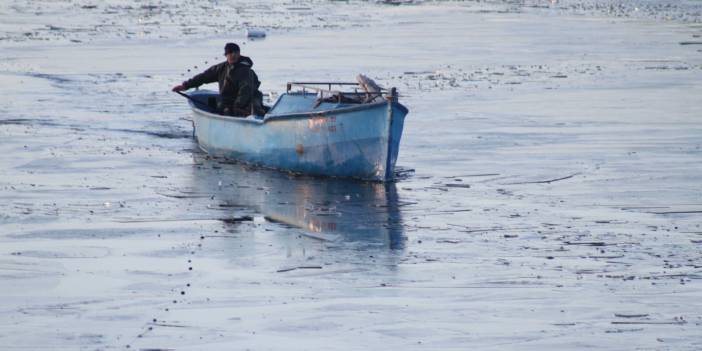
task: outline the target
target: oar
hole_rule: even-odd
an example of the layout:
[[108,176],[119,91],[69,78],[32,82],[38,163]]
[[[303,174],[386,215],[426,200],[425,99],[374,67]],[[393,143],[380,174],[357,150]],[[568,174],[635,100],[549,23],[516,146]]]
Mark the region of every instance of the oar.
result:
[[173,91],[176,93],[180,95],[193,102],[194,103],[199,103],[201,104],[202,102],[196,100],[187,94],[183,93],[179,91]]

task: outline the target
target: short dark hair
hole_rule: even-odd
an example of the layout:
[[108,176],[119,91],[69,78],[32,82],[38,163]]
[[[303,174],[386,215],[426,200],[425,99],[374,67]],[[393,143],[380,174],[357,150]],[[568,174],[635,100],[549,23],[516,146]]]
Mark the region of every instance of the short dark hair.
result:
[[238,45],[234,43],[228,42],[230,43],[226,43],[224,48],[225,54],[225,55],[231,53],[240,53],[240,49]]

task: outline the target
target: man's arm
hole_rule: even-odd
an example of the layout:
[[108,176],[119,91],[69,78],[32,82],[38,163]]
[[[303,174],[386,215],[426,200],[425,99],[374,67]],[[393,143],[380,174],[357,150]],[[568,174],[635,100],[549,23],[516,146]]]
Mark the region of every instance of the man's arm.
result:
[[214,65],[209,68],[203,72],[197,75],[186,81],[182,84],[185,89],[188,89],[198,87],[204,84],[216,82],[218,81],[218,72],[220,64]]

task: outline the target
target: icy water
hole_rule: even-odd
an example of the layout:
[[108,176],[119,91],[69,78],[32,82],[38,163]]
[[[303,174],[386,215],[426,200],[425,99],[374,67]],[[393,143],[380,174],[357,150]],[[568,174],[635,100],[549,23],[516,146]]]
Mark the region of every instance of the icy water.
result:
[[[427,3],[392,6],[363,2],[177,3],[8,1],[0,5],[0,302],[0,350],[232,350],[405,349],[556,350],[573,349],[700,350],[702,343],[702,49],[699,2],[638,1],[623,5],[613,1]],[[399,89],[402,102],[410,109],[400,150],[400,180],[387,184],[300,177],[209,158],[196,150],[187,103],[169,88],[220,59],[224,41],[242,42],[243,53],[253,58],[265,92],[280,92],[290,80],[351,80],[360,72]],[[242,28],[252,25],[269,31],[265,41],[245,41]]]

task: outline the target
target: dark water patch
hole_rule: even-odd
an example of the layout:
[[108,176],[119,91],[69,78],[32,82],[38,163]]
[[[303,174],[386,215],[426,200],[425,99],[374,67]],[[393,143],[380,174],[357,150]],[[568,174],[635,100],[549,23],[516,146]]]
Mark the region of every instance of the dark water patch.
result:
[[183,194],[171,193],[155,192],[159,195],[172,198],[183,199],[205,198],[209,198],[213,196],[214,195],[208,194]]
[[618,313],[614,313],[615,317],[622,318],[642,318],[647,317],[650,315],[648,314],[639,313],[637,314],[630,314]]
[[684,319],[680,319],[679,320],[677,316],[674,320],[668,321],[612,321],[611,324],[620,325],[683,325],[688,323]]
[[415,169],[402,167],[397,165],[394,171],[394,181],[397,182],[407,180],[411,178],[415,173]]
[[630,329],[611,329],[605,330],[605,333],[613,333],[618,334],[630,332],[637,332],[645,330],[642,328],[632,328]]
[[531,181],[523,182],[507,183],[504,185],[511,185],[530,184],[548,184],[559,181],[570,179],[576,176],[582,174],[578,172],[570,175],[558,178],[543,180]]
[[702,214],[702,210],[690,210],[686,211],[683,210],[679,211],[670,211],[652,212],[648,212],[650,213],[662,215],[666,215],[685,214]]
[[323,269],[323,267],[314,265],[315,266],[300,266],[283,268],[276,271],[278,273],[282,273],[291,271],[295,270],[304,269]]
[[567,245],[575,245],[594,246],[602,246],[613,245],[615,244],[610,244],[603,242],[583,242],[567,241],[562,242]]
[[27,72],[28,73],[24,73],[24,75],[31,77],[49,80],[50,82],[61,85],[62,84],[66,84],[74,82],[74,80],[65,76],[66,75],[49,74],[45,73]]
[[453,188],[469,188],[472,187],[468,184],[460,184],[452,183],[448,183],[443,185],[446,187]]
[[127,78],[124,74],[120,72],[115,73],[101,74],[88,74],[87,76],[91,78],[89,82],[94,84],[99,85],[107,83],[113,83],[121,80]]
[[12,254],[25,257],[39,258],[56,259],[93,259],[107,257],[110,252],[108,248],[84,248],[83,251],[44,251],[36,250],[20,251]]
[[56,229],[36,230],[24,233],[17,233],[6,235],[10,238],[25,239],[99,239],[116,238],[130,236],[154,235],[162,232],[164,230],[160,230],[145,228],[99,228],[91,229],[72,228],[68,229]]
[[183,130],[151,130],[146,128],[142,129],[112,128],[104,128],[85,126],[87,125],[59,123],[49,119],[19,118],[11,118],[9,119],[0,119],[0,125],[17,125],[36,126],[55,127],[64,128],[81,131],[89,130],[114,132],[145,135],[159,138],[172,139],[187,139],[192,138],[192,132]]
[[[156,279],[165,278],[187,278],[189,275],[185,272],[179,273],[167,271],[166,272],[162,272],[147,270],[134,270],[128,269],[124,272],[131,275],[142,276]],[[148,252],[147,254],[151,257],[181,257],[185,254],[181,251],[177,250],[171,250],[170,253],[158,252]]]
[[100,128],[100,130],[125,133],[146,135],[160,138],[171,139],[188,139],[192,138],[192,132],[188,131],[157,131],[145,129],[141,130],[137,129],[115,128]]
[[[217,207],[222,209],[237,208],[244,208],[248,207],[247,205],[234,203],[227,201],[227,202],[216,205]],[[212,208],[210,207],[208,206],[208,208]]]
[[253,217],[251,216],[240,216],[242,217],[237,217],[223,218],[219,220],[223,222],[223,223],[230,224],[234,224],[244,222],[253,221]]
[[107,299],[96,299],[94,300],[88,300],[64,303],[45,305],[41,305],[19,308],[17,312],[27,315],[50,315],[53,317],[66,314],[70,315],[81,314],[91,305],[102,304],[111,301]]
[[23,118],[12,118],[10,119],[0,119],[0,125],[31,125],[50,126],[54,127],[59,126],[64,126],[49,119],[45,119]]
[[291,224],[282,220],[277,219],[269,216],[265,216],[264,219],[268,222],[273,223],[285,228],[298,228],[298,226]]
[[247,217],[252,219],[254,218],[247,216],[243,216],[245,217],[225,218],[199,217],[195,218],[148,218],[122,219],[114,221],[120,223],[158,223],[181,222],[191,222],[214,221],[220,221],[226,223],[239,223],[247,220],[241,218]]

